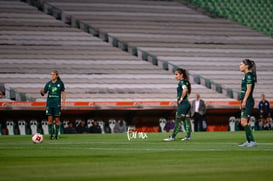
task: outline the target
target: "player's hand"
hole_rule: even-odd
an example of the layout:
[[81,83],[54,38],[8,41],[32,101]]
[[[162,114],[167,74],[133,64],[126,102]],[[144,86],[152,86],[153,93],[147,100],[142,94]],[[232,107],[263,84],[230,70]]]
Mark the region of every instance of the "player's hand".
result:
[[64,110],[65,106],[65,102],[62,102],[61,105],[61,110]]
[[246,107],[246,103],[244,102],[242,102],[241,107],[241,109],[244,109]]
[[40,91],[41,96],[44,96],[44,90],[42,88]]

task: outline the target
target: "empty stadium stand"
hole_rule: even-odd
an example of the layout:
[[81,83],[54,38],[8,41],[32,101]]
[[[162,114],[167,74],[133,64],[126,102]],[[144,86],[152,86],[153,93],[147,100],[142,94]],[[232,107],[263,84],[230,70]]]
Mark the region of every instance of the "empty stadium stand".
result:
[[[63,21],[99,37],[104,40],[109,42],[113,45],[131,53],[162,68],[171,72],[177,67],[183,67],[189,70],[192,79],[210,89],[214,87],[217,92],[221,92],[226,96],[238,100],[240,88],[240,81],[243,75],[238,71],[240,61],[245,58],[250,58],[256,61],[258,74],[258,82],[255,92],[255,98],[258,99],[261,93],[265,93],[269,99],[273,98],[267,82],[271,80],[272,75],[273,39],[233,21],[221,18],[211,18],[174,1],[139,1],[135,0],[123,1],[113,1],[109,0],[101,1],[92,0],[92,1],[83,0],[79,2],[71,0],[61,0],[59,1],[49,0],[45,3],[44,12],[52,12],[56,9],[58,9],[59,16]],[[194,3],[203,1],[191,1]],[[226,6],[229,3],[225,1]]]
[[191,3],[195,5],[195,9],[201,8],[207,11],[207,12],[211,12],[214,17],[220,16],[237,22],[241,24],[249,27],[267,35],[273,37],[273,23],[272,19],[273,13],[273,4],[271,0],[265,0],[261,1],[257,0],[245,0],[239,1],[219,0],[185,0],[186,4]]
[[[39,96],[39,91],[50,78],[49,73],[53,70],[57,69],[65,83],[67,95],[67,101],[117,101],[140,100],[175,100],[176,94],[176,82],[172,73],[163,70],[116,48],[98,38],[92,36],[55,19],[22,2],[14,1],[9,2],[5,1],[0,1],[1,7],[1,11],[0,15],[1,19],[0,56],[0,81],[5,87],[6,96],[17,101],[45,101],[45,97]],[[193,84],[193,93],[200,93],[205,98],[209,100],[230,100],[225,95],[217,94],[213,91],[201,85]]]

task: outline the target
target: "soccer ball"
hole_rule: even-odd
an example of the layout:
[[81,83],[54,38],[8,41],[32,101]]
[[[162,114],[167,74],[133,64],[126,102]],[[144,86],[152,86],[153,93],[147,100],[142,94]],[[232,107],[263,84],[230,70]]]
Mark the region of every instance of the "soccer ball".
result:
[[42,143],[43,139],[43,135],[39,133],[35,133],[32,137],[32,142],[36,144],[41,143]]

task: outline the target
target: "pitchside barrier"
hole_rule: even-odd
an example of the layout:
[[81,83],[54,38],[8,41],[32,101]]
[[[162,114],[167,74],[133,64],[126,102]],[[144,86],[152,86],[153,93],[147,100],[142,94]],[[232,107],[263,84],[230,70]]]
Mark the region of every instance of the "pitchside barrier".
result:
[[[1,127],[1,135],[24,135],[37,133],[48,134],[48,128],[47,121],[44,114],[45,108],[45,102],[0,102],[0,111],[2,116],[0,121]],[[121,111],[119,110],[128,111],[135,111],[154,110],[158,112],[167,112],[169,115],[159,117],[152,114],[153,118],[158,121],[153,125],[149,124],[149,119],[143,119],[145,120],[143,124],[137,126],[136,131],[145,133],[148,132],[165,132],[164,128],[166,123],[166,119],[170,114],[174,116],[176,108],[176,101],[132,101],[116,102],[112,102],[66,102],[64,109],[64,112],[69,113],[75,111],[88,113],[101,110],[105,111],[109,110],[113,112],[114,110]],[[207,112],[209,112],[210,116],[206,131],[236,131],[241,129],[239,123],[239,118],[232,115],[234,110],[238,113],[241,111],[239,109],[240,101],[212,101],[206,100],[207,108]],[[120,121],[120,118],[112,119],[105,118],[103,119],[96,119],[103,133],[113,133],[116,122]],[[220,120],[216,113],[221,108],[223,113],[224,110],[225,117],[221,118],[222,123],[211,121],[213,115],[215,120]],[[254,118],[251,119],[252,128],[255,130],[259,130],[259,120]],[[64,128],[68,126],[68,120],[63,119],[61,123],[60,135],[64,133]],[[86,120],[86,124],[89,129],[95,119],[91,118]],[[81,120],[72,118],[75,125],[78,125]],[[31,115],[35,112],[38,112],[39,118],[35,118],[35,115]],[[24,114],[21,118],[18,112],[24,111]],[[15,115],[19,115],[17,119],[12,119]],[[269,101],[271,105],[273,105],[273,101]],[[5,114],[9,112],[9,116]],[[193,128],[193,120],[191,120]],[[181,131],[184,131],[182,126]],[[256,101],[257,106],[258,101]]]
[[[98,101],[94,102],[67,102],[66,101],[64,110],[94,110],[103,109],[107,110],[108,109],[136,109],[140,110],[147,109],[172,109],[176,107],[176,101]],[[46,103],[44,102],[0,102],[0,111],[5,110],[45,110],[45,107]],[[240,102],[235,100],[205,100],[206,102],[207,107],[210,109],[227,108],[227,109],[238,108],[240,104]],[[270,104],[273,105],[273,101],[270,101]],[[257,105],[258,101],[256,101]]]
[[[20,120],[16,121],[10,120],[5,121],[5,127],[2,126],[4,122],[0,123],[0,135],[32,135],[36,133],[40,133],[44,135],[48,135],[48,127],[47,120],[44,119],[40,121],[31,119],[30,121]],[[97,121],[102,131],[101,134],[110,133],[115,133],[114,129],[116,124],[119,124],[120,121],[123,121],[126,127],[122,133],[127,133],[128,137],[132,139],[139,137],[145,137],[146,133],[155,132],[166,132],[165,127],[168,119],[161,117],[158,121],[158,126],[141,126],[137,127],[133,125],[128,125],[124,120],[120,120],[110,119],[107,121],[103,121],[99,120]],[[240,125],[240,119],[233,116],[231,116],[228,121],[228,125],[208,125],[206,131],[229,131],[233,132],[242,130],[242,127]],[[250,124],[253,131],[258,130],[262,130],[261,124],[260,120],[252,116],[250,119]],[[64,134],[64,129],[68,127],[68,123],[73,122],[76,126],[81,120],[77,119],[73,121],[65,120],[61,122],[59,134]],[[89,128],[93,125],[94,119],[88,119],[86,122],[86,127]],[[271,123],[267,126],[273,129],[273,123],[271,118]],[[191,125],[194,129],[194,122],[191,118]],[[186,132],[183,126],[181,126],[181,132]],[[193,133],[196,130],[192,129]],[[110,125],[108,126],[105,125]],[[183,125],[183,121],[182,124]]]

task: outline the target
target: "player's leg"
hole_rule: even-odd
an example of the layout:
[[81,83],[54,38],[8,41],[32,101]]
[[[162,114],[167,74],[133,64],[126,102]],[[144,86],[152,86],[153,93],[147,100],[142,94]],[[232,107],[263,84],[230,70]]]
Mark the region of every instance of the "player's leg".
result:
[[180,104],[179,104],[177,108],[176,116],[175,121],[175,126],[171,137],[172,137],[174,140],[176,136],[181,130],[181,126],[183,121],[184,122],[186,117],[186,113],[187,114],[190,107],[190,104],[184,103]]
[[186,103],[179,104],[177,108],[176,116],[175,121],[175,126],[172,134],[171,137],[163,140],[167,141],[173,141],[178,133],[181,131],[181,125],[183,124],[181,123],[185,121],[186,115],[188,112],[190,108],[190,103],[188,102],[184,102]]
[[164,141],[174,141],[176,136],[181,129],[181,123],[182,125],[181,121],[184,121],[182,116],[179,115],[179,112],[181,111],[177,110],[175,120],[175,125],[172,135],[168,138],[164,139]]
[[248,113],[249,113],[249,110],[245,109],[243,109],[241,113],[241,124],[245,131],[245,133],[247,141],[244,143],[238,146],[254,146],[256,145],[252,131],[251,126],[249,124],[249,117],[250,117]]
[[245,108],[241,110],[241,124],[245,131],[247,141],[239,146],[245,146],[249,147],[256,146],[256,141],[255,143],[254,137],[252,131],[252,129],[249,123],[249,119],[254,106],[254,100],[250,99],[249,99],[246,104],[246,106]]
[[53,117],[54,116],[50,115],[48,117],[48,127],[50,138],[51,140],[53,137],[54,132],[53,125]]
[[55,117],[55,129],[54,132],[56,141],[58,139],[58,135],[60,128],[60,117]]
[[188,141],[191,140],[191,131],[192,133],[190,118],[190,110],[191,106],[189,102],[188,105],[185,106],[185,115],[184,122],[184,126],[186,133],[186,134],[185,138],[181,139],[184,141]]
[[[190,111],[191,106],[189,102],[185,102],[181,104],[178,107],[177,113],[176,116],[176,121],[175,126],[172,136],[174,139],[178,133],[181,129],[181,123],[184,122],[184,126],[186,123],[186,127],[185,127],[187,134],[186,138],[191,138],[190,137],[191,131],[189,126],[191,125],[187,124],[190,122],[189,115],[190,115],[189,111]],[[190,139],[186,139],[188,140]]]
[[176,115],[175,124],[175,126],[171,137],[173,138],[177,137],[176,136],[179,132],[180,130],[181,132],[181,127],[182,123],[185,119],[185,116]]
[[53,121],[52,108],[48,107],[46,107],[46,114],[48,118],[48,127],[50,138],[51,139],[53,139],[53,132],[54,134],[53,125]]
[[186,132],[186,137],[181,140],[186,141],[191,140],[191,134],[192,130],[191,126],[190,117],[189,115],[186,115],[184,123],[184,127]]
[[58,135],[60,128],[60,122],[61,110],[60,106],[58,106],[54,108],[54,113],[55,127],[54,133],[55,135],[55,139],[58,139]]

